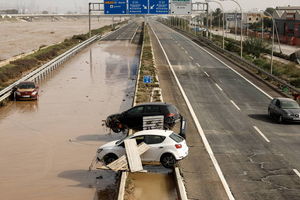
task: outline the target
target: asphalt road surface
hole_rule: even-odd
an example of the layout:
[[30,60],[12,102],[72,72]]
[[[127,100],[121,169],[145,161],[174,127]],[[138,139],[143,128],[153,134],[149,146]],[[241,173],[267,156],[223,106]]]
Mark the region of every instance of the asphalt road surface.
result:
[[[295,172],[300,170],[300,124],[277,124],[269,120],[267,116],[267,107],[271,99],[265,94],[214,57],[209,54],[191,41],[176,32],[157,22],[151,21],[150,23],[160,40],[170,62],[188,98],[205,134],[224,175],[233,195],[236,199],[247,200],[257,199],[266,200],[270,199],[275,200],[284,199],[293,200],[300,199],[300,178]],[[201,197],[192,197],[195,199],[201,199]],[[201,162],[201,157],[200,159],[194,163]],[[199,187],[207,187],[204,185],[199,185]]]
[[139,60],[140,47],[127,40],[120,41],[98,41],[75,56],[57,69],[45,80],[40,83],[40,96],[38,102],[12,102],[5,106],[0,108],[0,199],[12,200],[17,199],[44,200],[62,199],[69,200],[96,199],[96,190],[102,190],[115,182],[115,174],[110,171],[88,170],[90,164],[95,155],[97,147],[107,142],[124,136],[120,134],[110,134],[101,124],[101,120],[105,119],[107,115],[122,111],[131,107],[135,86],[136,73]]

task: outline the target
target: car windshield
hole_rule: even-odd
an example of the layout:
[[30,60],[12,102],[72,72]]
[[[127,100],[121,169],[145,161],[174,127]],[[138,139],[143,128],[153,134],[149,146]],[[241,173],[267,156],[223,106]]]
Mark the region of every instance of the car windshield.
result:
[[128,135],[130,136],[127,136],[117,141],[116,144],[117,145],[121,144],[124,140],[129,138],[133,135]]
[[283,101],[281,102],[282,104],[282,109],[299,109],[300,107],[298,103],[294,101]]
[[34,89],[35,87],[34,83],[26,83],[18,85],[18,88],[21,89]]
[[183,141],[185,139],[183,138],[177,134],[173,133],[172,134],[171,133],[169,137],[175,141],[175,142],[179,143]]

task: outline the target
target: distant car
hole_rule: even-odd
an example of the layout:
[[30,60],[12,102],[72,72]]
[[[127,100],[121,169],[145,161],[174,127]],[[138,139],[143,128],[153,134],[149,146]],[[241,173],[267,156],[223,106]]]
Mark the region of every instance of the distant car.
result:
[[188,154],[188,147],[186,143],[185,139],[180,136],[172,131],[168,130],[148,130],[144,131],[137,132],[122,139],[113,141],[99,147],[97,151],[97,157],[98,161],[103,161],[106,165],[112,162],[120,157],[125,154],[125,149],[124,140],[131,139],[136,139],[137,144],[144,142],[151,148],[141,155],[141,160],[144,161],[154,162],[157,161],[161,163],[164,167],[169,168],[174,166],[178,160],[185,158]]
[[154,116],[163,115],[164,117],[164,129],[168,129],[172,128],[175,124],[175,123],[179,121],[181,116],[178,111],[176,107],[173,105],[165,103],[144,103],[146,104],[141,104],[134,107],[120,114],[115,114],[108,116],[105,122],[106,126],[110,128],[115,132],[117,133],[122,131],[128,128],[136,130],[143,130],[143,117],[148,116]]
[[38,92],[39,88],[34,82],[30,81],[24,81],[26,82],[21,82],[13,88],[12,93],[12,95],[13,99],[18,100],[37,100],[38,96]]
[[270,118],[275,119],[276,119],[278,123],[281,123],[285,121],[295,121],[300,122],[300,107],[298,103],[295,100],[287,98],[274,98],[269,105],[268,110],[268,114]]

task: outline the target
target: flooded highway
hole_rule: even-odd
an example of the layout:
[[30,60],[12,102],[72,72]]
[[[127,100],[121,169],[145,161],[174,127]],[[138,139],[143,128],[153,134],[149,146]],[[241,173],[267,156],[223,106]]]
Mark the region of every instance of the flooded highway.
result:
[[124,110],[131,107],[134,92],[136,72],[138,63],[140,47],[124,40],[122,41],[100,41],[87,48],[53,72],[48,78],[40,83],[40,94],[38,102],[12,102],[0,109],[0,198],[8,200],[18,199],[45,200],[61,199],[68,200],[95,199],[96,190],[101,190],[114,183],[115,173],[108,171],[87,171],[94,156],[97,147],[111,140],[124,137],[120,134],[111,134],[102,125],[101,120],[105,119],[107,115]]

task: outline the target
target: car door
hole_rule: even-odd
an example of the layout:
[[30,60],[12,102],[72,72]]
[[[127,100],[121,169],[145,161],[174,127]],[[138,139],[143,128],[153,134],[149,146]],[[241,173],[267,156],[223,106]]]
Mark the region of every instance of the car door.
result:
[[145,135],[144,138],[144,142],[151,148],[145,152],[141,157],[143,161],[160,161],[160,157],[165,150],[166,152],[166,147],[163,143],[163,142],[165,139],[165,137],[164,136],[154,135]]
[[129,128],[138,129],[140,130],[142,126],[143,118],[142,119],[143,114],[144,106],[136,106],[125,112],[123,118],[124,118],[123,120],[124,122]]
[[281,102],[277,99],[275,103],[274,111],[275,115],[279,116],[280,114],[281,116]]
[[270,113],[273,114],[275,113],[275,106],[276,108],[275,104],[277,100],[278,99],[274,99],[270,102],[269,107]]
[[144,111],[144,116],[151,116],[164,115],[162,114],[161,113],[160,106],[158,105],[146,105]]

